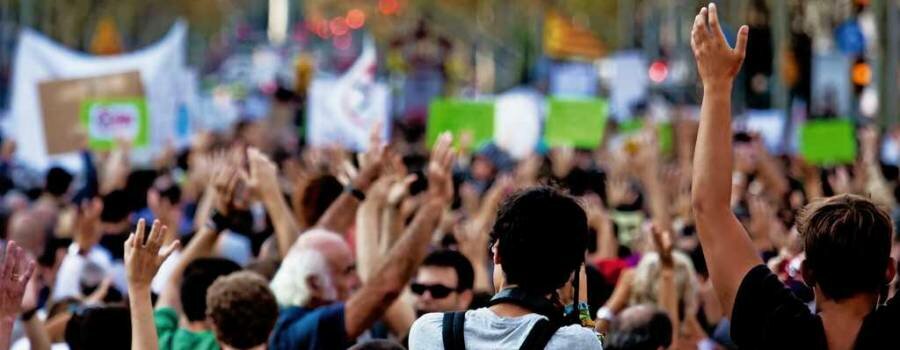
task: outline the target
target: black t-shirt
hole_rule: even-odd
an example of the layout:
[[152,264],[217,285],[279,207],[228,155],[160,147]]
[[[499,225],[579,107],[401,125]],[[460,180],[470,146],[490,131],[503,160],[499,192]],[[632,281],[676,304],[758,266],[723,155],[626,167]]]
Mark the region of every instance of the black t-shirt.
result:
[[[740,349],[820,349],[827,350],[827,343],[821,318],[810,311],[807,305],[794,296],[765,265],[759,265],[750,270],[744,278],[736,296],[731,327],[731,337]],[[855,349],[885,349],[900,348],[900,338],[894,329],[900,322],[900,305],[892,299],[865,317],[857,338]]]

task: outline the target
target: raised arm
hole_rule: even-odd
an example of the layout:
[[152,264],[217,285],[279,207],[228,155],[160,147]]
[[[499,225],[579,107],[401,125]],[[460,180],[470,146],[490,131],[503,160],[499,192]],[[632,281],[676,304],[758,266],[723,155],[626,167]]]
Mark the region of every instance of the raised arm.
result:
[[141,350],[154,350],[159,348],[156,327],[154,322],[150,290],[151,281],[164,261],[178,246],[179,242],[175,241],[164,247],[162,245],[167,228],[156,221],[152,225],[149,236],[145,234],[145,223],[142,218],[138,223],[135,232],[131,234],[125,243],[125,261],[129,295],[132,333],[132,349]]
[[373,283],[367,283],[349,299],[345,309],[345,326],[347,337],[352,340],[374,323],[397,298],[424,258],[431,236],[439,221],[441,214],[453,199],[453,186],[451,169],[454,157],[450,144],[452,140],[449,133],[445,133],[439,139],[432,153],[427,172],[429,186],[427,198],[403,236],[390,251],[372,277]]
[[[169,279],[160,295],[156,305],[156,309],[170,307],[177,311],[181,311],[180,298],[180,288],[184,272],[190,264],[198,258],[210,255],[217,241],[219,234],[226,227],[218,227],[223,224],[210,219],[212,208],[203,215],[195,218],[200,221],[199,227],[195,235],[181,253],[180,258],[171,273]],[[222,217],[227,217],[229,205],[232,199],[234,190],[238,181],[238,175],[219,166],[215,173],[213,181],[205,192],[201,201],[206,202]]]
[[300,227],[296,221],[280,188],[279,183],[277,166],[266,156],[254,148],[250,148],[247,152],[250,173],[245,180],[248,186],[255,189],[272,220],[276,236],[279,255],[280,259],[285,257],[299,234]]
[[710,4],[708,8],[704,7],[696,17],[692,31],[692,45],[704,91],[700,114],[700,123],[694,159],[692,202],[700,241],[703,247],[711,279],[724,309],[730,315],[736,294],[744,275],[754,266],[762,263],[747,233],[730,208],[732,168],[731,97],[733,79],[739,70],[745,55],[749,29],[745,25],[739,29],[736,49],[730,48],[720,27],[715,4]]
[[370,135],[369,149],[361,157],[361,168],[357,176],[352,179],[347,190],[338,197],[329,207],[315,225],[341,234],[345,234],[354,221],[356,211],[360,203],[359,193],[365,193],[381,173],[383,163],[385,158],[386,148],[379,136],[380,127],[376,126]]

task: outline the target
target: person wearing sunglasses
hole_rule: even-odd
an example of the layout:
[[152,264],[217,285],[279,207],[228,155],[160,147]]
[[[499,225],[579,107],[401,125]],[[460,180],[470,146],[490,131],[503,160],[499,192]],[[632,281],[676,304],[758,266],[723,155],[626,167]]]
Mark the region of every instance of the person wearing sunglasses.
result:
[[410,285],[410,289],[414,295],[414,306],[418,317],[433,312],[441,312],[462,311],[468,308],[473,298],[474,271],[471,262],[460,252],[452,250],[437,250],[428,255],[418,270],[415,281]]

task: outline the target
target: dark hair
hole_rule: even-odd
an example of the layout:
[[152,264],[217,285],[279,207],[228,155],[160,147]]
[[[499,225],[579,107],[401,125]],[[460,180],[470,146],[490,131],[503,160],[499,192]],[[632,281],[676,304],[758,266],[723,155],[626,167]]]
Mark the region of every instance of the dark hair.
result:
[[210,286],[207,297],[207,316],[213,321],[217,338],[222,342],[233,347],[244,349],[266,343],[276,323],[279,313],[277,302],[265,279],[253,272],[243,271],[219,278]]
[[472,290],[474,282],[474,270],[472,264],[464,255],[456,250],[444,250],[438,250],[434,251],[427,256],[421,266],[445,267],[449,267],[454,269],[457,275],[457,291]]
[[405,348],[400,344],[394,341],[385,339],[373,339],[367,341],[361,342],[347,349],[350,350],[405,350]]
[[126,219],[131,211],[128,201],[128,196],[126,192],[122,190],[114,190],[102,197],[103,207],[101,214],[101,221],[112,223],[116,223]]
[[180,289],[180,297],[182,306],[186,316],[189,321],[203,321],[206,317],[206,299],[207,291],[217,278],[241,270],[240,266],[234,262],[230,260],[222,258],[200,258],[190,263],[185,269]]
[[312,179],[303,195],[302,202],[304,220],[311,225],[315,224],[318,220],[343,191],[343,185],[334,176],[328,175],[322,175]]
[[636,307],[647,307],[647,311],[642,310],[637,312],[641,313],[632,318],[618,320],[614,323],[607,342],[603,349],[614,350],[656,350],[660,348],[667,348],[671,345],[673,336],[672,331],[672,323],[666,313],[660,310],[655,310],[648,306],[641,305]]
[[52,195],[59,196],[66,194],[73,180],[73,176],[67,171],[60,167],[52,167],[47,172],[45,180],[45,190]]
[[870,200],[859,196],[847,194],[833,197],[808,205],[803,211],[798,223],[798,230],[804,241],[804,247],[806,256],[804,264],[804,277],[807,283],[820,286],[824,294],[829,298],[840,301],[860,293],[877,293],[886,284],[885,273],[889,259],[893,229],[892,222],[889,215]]
[[549,187],[537,187],[515,193],[501,205],[491,233],[492,244],[496,244],[499,257],[508,283],[517,285],[524,289],[543,294],[552,292],[565,284],[579,265],[583,262],[586,249],[588,226],[585,212],[575,199]]
[[127,349],[131,347],[131,320],[128,308],[121,306],[104,306],[102,307],[83,307],[76,310],[66,325],[64,336],[66,342],[71,350],[110,349]]

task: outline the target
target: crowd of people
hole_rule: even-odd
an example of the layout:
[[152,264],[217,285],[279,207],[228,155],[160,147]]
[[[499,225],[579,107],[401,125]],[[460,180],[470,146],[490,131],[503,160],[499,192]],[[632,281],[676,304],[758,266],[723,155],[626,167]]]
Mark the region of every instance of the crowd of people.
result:
[[704,90],[699,119],[680,115],[675,121],[675,144],[665,153],[651,122],[637,133],[613,133],[598,150],[554,148],[515,161],[494,145],[472,145],[469,138],[442,134],[428,151],[421,136],[396,127],[390,141],[371,134],[368,150],[355,155],[339,147],[303,147],[297,138],[260,122],[241,122],[228,133],[198,133],[189,148],[162,152],[152,168],[133,169],[127,142],[108,152],[83,151],[83,170],[74,174],[55,166],[35,179],[14,157],[15,145],[8,139],[0,151],[0,205],[5,252],[0,265],[0,348],[27,349],[515,349],[866,349],[894,347],[889,328],[897,322],[895,259],[900,250],[893,229],[898,210],[898,168],[879,162],[879,132],[861,127],[857,164],[827,168],[811,166],[797,156],[770,154],[758,135],[732,131],[730,93],[747,49],[748,29],[742,26],[732,49],[719,27],[715,5],[709,5],[695,17],[691,41]]

